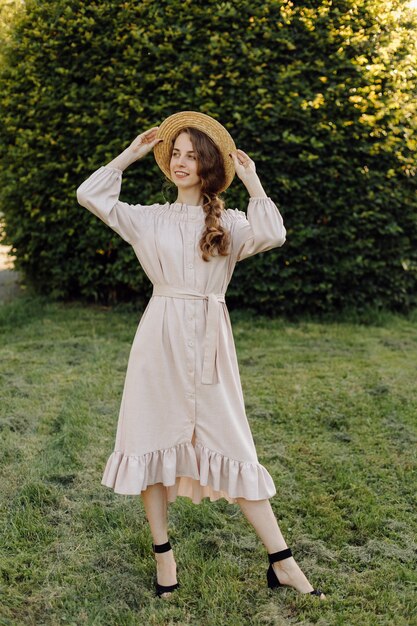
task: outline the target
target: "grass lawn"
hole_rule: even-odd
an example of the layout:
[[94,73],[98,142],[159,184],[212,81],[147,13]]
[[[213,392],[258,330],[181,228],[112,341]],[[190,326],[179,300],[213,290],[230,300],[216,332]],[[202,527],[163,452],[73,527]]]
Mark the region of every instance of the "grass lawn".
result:
[[155,565],[150,534],[140,497],[123,497],[100,485],[105,463],[112,450],[129,349],[141,314],[130,308],[109,309],[71,304],[52,304],[25,296],[0,308],[0,458],[1,478],[0,625],[63,625],[144,626],[177,624],[194,626],[299,625],[399,626],[416,624],[416,494],[417,334],[416,317],[384,316],[369,323],[266,320],[231,312],[247,410],[260,461],[273,476],[278,493],[271,501],[288,544],[313,584],[328,593],[326,603],[286,588],[273,592],[266,587],[267,553],[238,507],[223,500],[196,505],[182,497],[169,507],[170,536],[176,555],[181,588],[167,602],[154,596]]

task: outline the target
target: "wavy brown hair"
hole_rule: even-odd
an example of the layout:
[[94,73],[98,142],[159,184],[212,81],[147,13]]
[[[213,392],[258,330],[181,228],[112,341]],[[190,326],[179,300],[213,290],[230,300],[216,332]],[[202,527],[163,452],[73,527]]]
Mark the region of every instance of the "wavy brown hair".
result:
[[201,180],[201,192],[203,196],[203,207],[205,214],[205,229],[199,242],[203,260],[208,262],[211,256],[225,256],[229,255],[230,233],[221,224],[220,218],[224,207],[224,202],[218,194],[225,184],[226,176],[222,156],[216,145],[209,136],[195,128],[187,127],[181,129],[173,139],[172,149],[177,138],[181,133],[186,132],[189,136],[197,157],[197,173]]

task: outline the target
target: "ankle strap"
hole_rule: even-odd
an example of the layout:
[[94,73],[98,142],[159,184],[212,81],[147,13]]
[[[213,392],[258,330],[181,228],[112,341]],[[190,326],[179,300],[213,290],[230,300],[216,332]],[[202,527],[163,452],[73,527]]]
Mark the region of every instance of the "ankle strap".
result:
[[153,548],[154,552],[158,553],[162,553],[170,550],[171,548],[170,542],[168,540],[166,543],[162,544],[157,544],[159,545],[153,544]]
[[292,553],[290,548],[286,548],[286,549],[276,552],[277,553],[268,554],[269,561],[271,564],[278,561],[288,558],[292,556]]

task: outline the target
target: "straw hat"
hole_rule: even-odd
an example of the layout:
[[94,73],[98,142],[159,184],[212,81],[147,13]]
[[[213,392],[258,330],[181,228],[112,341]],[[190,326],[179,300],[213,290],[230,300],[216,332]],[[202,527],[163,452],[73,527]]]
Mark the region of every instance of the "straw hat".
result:
[[170,173],[170,161],[172,142],[173,139],[182,128],[191,127],[199,129],[209,136],[215,143],[223,157],[226,176],[226,182],[223,188],[218,191],[223,191],[229,187],[235,175],[235,169],[233,161],[229,155],[232,151],[236,151],[236,146],[231,136],[225,128],[215,119],[207,115],[198,112],[190,111],[183,111],[174,114],[165,119],[159,127],[156,137],[164,140],[154,146],[154,155],[157,163],[160,168],[167,177],[172,180]]

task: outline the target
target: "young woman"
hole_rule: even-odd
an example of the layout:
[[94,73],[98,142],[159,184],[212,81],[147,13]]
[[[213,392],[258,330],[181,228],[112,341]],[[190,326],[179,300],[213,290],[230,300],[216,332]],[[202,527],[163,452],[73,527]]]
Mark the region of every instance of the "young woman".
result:
[[[212,502],[222,497],[239,505],[267,549],[270,564],[267,573],[268,587],[290,586],[302,593],[310,593],[324,599],[324,593],[313,588],[295,561],[281,533],[269,501],[276,492],[271,476],[258,460],[245,410],[230,320],[225,302],[225,293],[236,263],[255,254],[284,244],[286,233],[279,210],[267,196],[258,177],[253,160],[243,150],[238,150],[226,129],[214,119],[201,113],[185,111],[170,116],[162,124],[142,133],[117,157],[91,175],[77,190],[78,201],[102,220],[133,246],[141,265],[153,284],[153,294],[143,314],[131,349],[119,417],[115,448],[106,465],[102,483],[120,494],[141,495],[150,528],[157,565],[156,594],[166,598],[177,588],[176,565],[167,532],[167,508],[178,495],[188,497],[196,504],[207,496]],[[177,202],[151,205],[130,205],[119,200],[123,170],[153,150],[160,169],[177,187]],[[250,196],[247,213],[226,208],[218,194],[230,185],[236,172]]]

